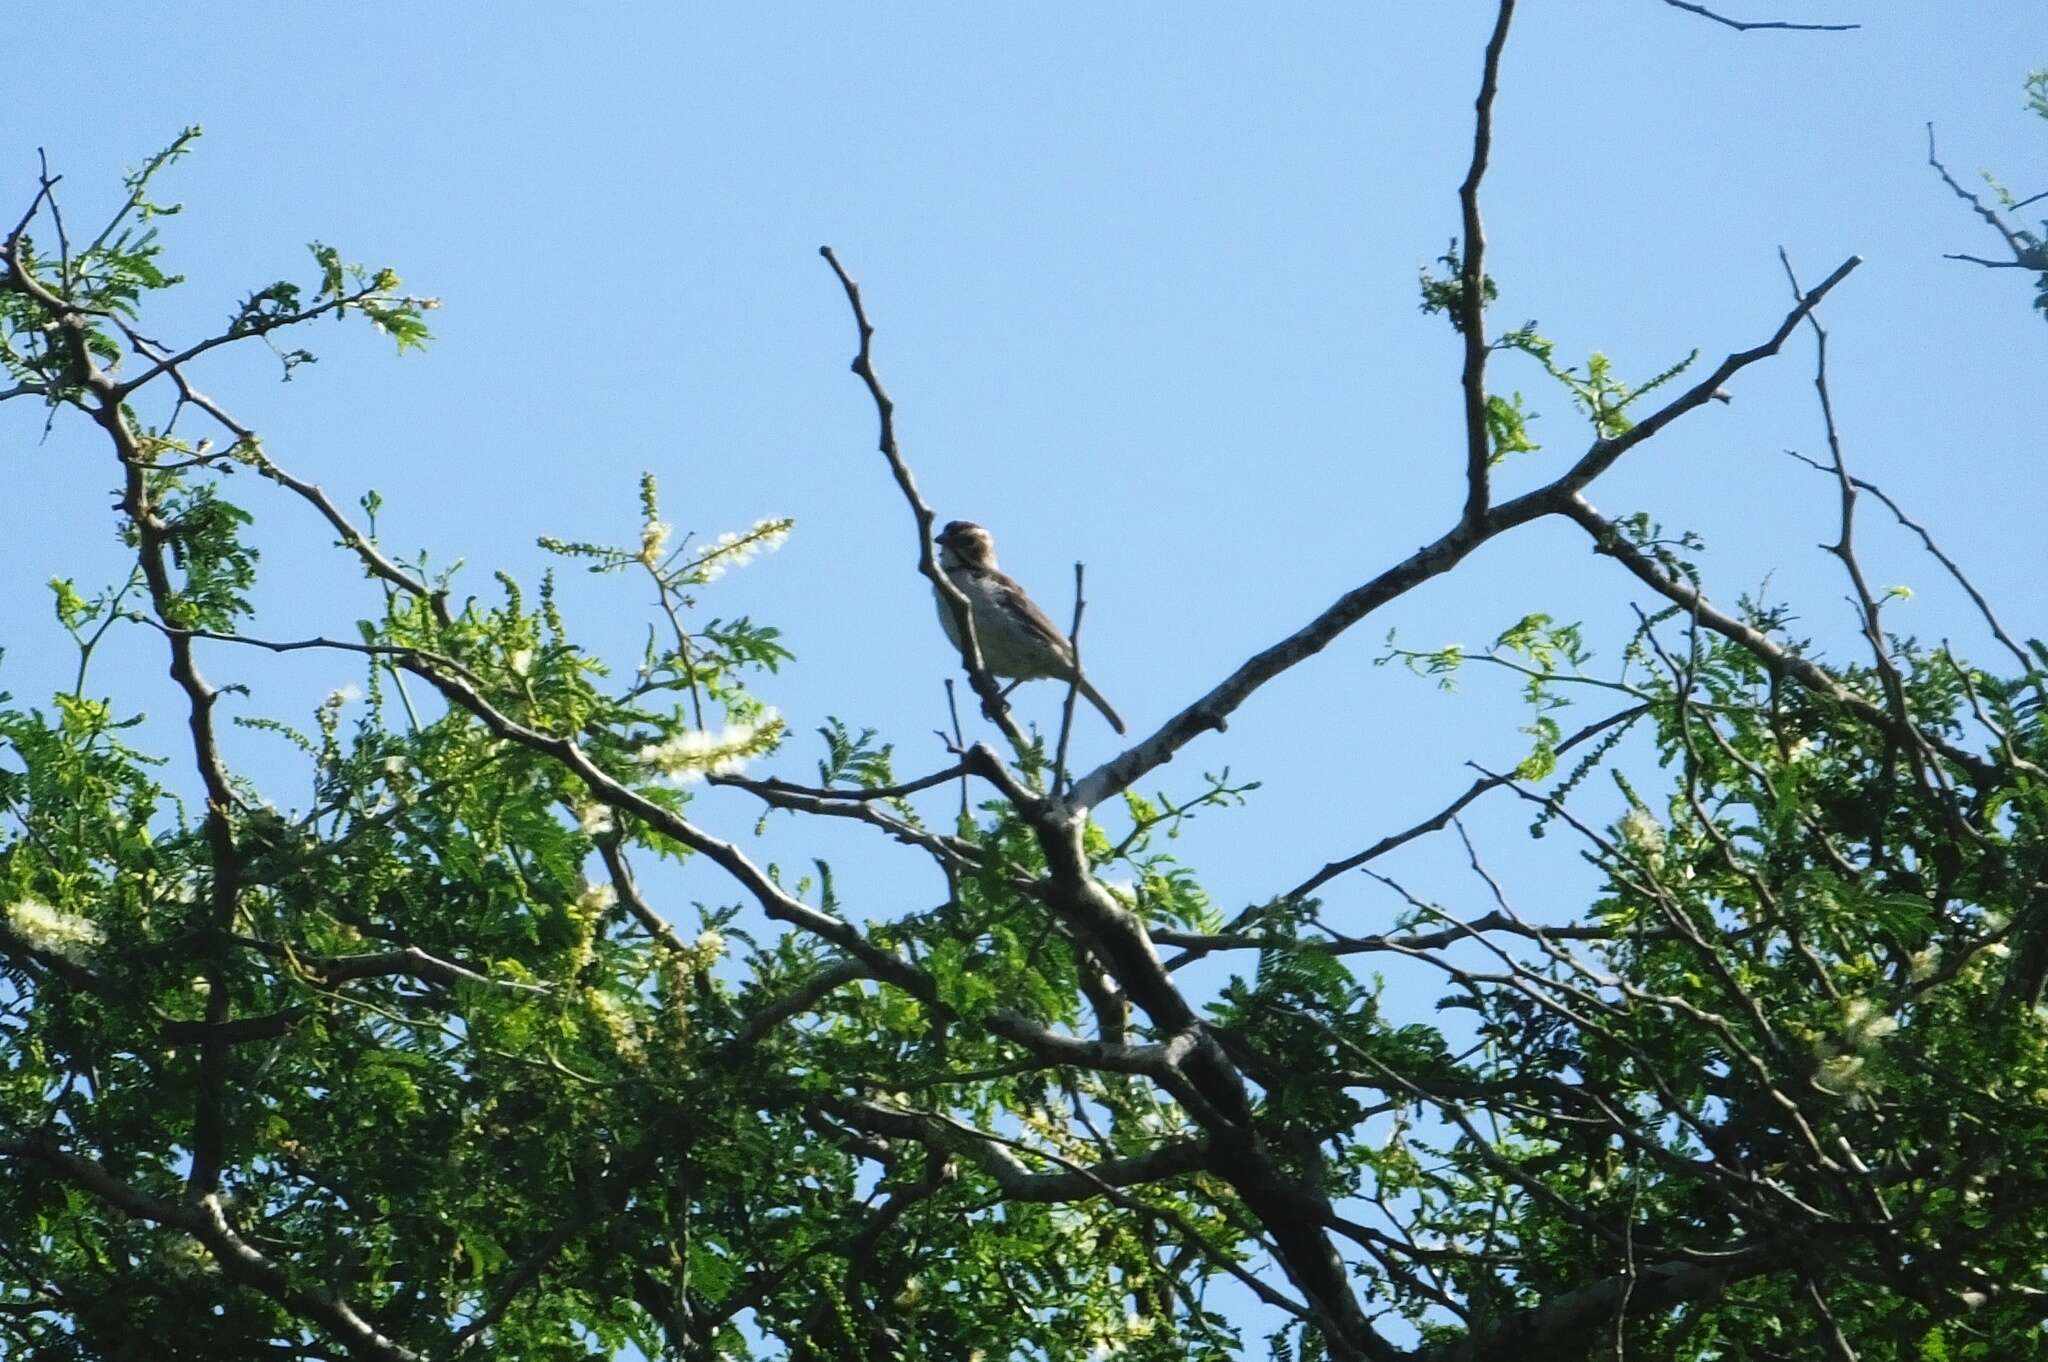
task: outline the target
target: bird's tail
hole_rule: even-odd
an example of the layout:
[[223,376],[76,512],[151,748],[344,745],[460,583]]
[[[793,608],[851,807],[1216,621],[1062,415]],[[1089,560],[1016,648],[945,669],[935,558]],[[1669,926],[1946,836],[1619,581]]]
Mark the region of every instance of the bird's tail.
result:
[[1110,704],[1102,695],[1084,676],[1077,679],[1077,689],[1104,717],[1116,733],[1121,735],[1126,731],[1124,723]]

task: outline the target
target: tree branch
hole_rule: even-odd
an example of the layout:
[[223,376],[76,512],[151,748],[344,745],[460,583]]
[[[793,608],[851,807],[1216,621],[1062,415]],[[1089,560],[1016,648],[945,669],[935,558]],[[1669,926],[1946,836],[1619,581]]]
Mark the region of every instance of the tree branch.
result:
[[422,1362],[420,1355],[383,1336],[343,1299],[320,1290],[295,1285],[287,1271],[240,1237],[227,1222],[220,1198],[210,1193],[191,1206],[181,1206],[152,1197],[118,1180],[98,1162],[63,1150],[41,1136],[22,1139],[0,1139],[0,1157],[35,1161],[129,1217],[183,1231],[205,1245],[226,1275],[272,1299],[301,1319],[322,1327],[363,1356],[385,1362]]
[[933,552],[934,514],[923,500],[908,464],[901,455],[894,425],[894,406],[872,364],[873,327],[866,314],[859,288],[829,245],[819,250],[841,284],[857,324],[858,350],[850,368],[864,381],[878,414],[878,445],[913,516],[918,538],[918,571],[930,582],[957,625],[962,664],[985,712],[1019,754],[1029,751],[1029,745],[1010,717],[1002,689],[987,669],[974,628],[971,606],[962,592],[941,572]]
[[1815,31],[1835,32],[1860,30],[1861,24],[1826,24],[1779,21],[1743,21],[1727,17],[1691,0],[1663,0],[1667,5],[1695,14],[1737,31],[1762,30]]
[[1597,441],[1567,472],[1549,484],[1491,508],[1478,524],[1462,521],[1432,543],[1343,596],[1299,630],[1247,660],[1209,692],[1170,718],[1161,728],[1077,781],[1066,801],[1071,808],[1095,807],[1164,763],[1201,733],[1226,727],[1228,715],[1270,680],[1313,656],[1357,622],[1426,581],[1449,571],[1480,545],[1510,529],[1548,514],[1570,514],[1575,495],[1625,454],[1685,414],[1707,403],[1735,374],[1777,353],[1798,324],[1862,261],[1853,255],[1795,305],[1768,340],[1749,349],[1730,354],[1709,376],[1622,435]]
[[1497,94],[1499,69],[1514,10],[1514,0],[1501,0],[1492,34],[1485,50],[1481,83],[1476,100],[1475,128],[1470,166],[1459,190],[1463,235],[1459,301],[1460,331],[1464,352],[1461,382],[1466,432],[1467,495],[1462,523],[1476,526],[1487,511],[1492,454],[1485,386],[1485,367],[1490,348],[1485,333],[1485,240],[1478,196],[1491,150],[1493,105]]

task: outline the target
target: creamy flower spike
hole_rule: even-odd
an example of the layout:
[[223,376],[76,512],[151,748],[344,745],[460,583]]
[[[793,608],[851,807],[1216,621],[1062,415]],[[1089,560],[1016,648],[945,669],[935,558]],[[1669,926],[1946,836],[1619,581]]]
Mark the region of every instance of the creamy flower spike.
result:
[[106,939],[104,930],[89,920],[34,900],[23,900],[5,909],[11,930],[33,949],[65,959],[75,964],[85,964]]
[[773,746],[780,733],[783,722],[774,709],[764,708],[750,721],[730,722],[715,734],[709,730],[692,730],[640,749],[635,759],[682,783],[695,783],[710,775],[732,774],[741,770],[748,758],[759,755]]
[[672,533],[672,526],[659,520],[650,519],[643,526],[640,558],[642,562],[651,566],[659,560]]
[[1876,1043],[1900,1029],[1896,1017],[1879,1011],[1869,999],[1862,997],[1848,999],[1843,1005],[1843,1037],[1852,1048],[1860,1050]]
[[1648,852],[1661,852],[1665,845],[1665,830],[1652,815],[1642,808],[1632,807],[1622,820],[1621,829],[1625,838],[1631,845]]
[[714,581],[728,570],[744,565],[760,554],[776,550],[787,540],[793,520],[770,518],[758,521],[745,533],[726,532],[722,534],[701,554],[691,570],[691,577],[700,584]]

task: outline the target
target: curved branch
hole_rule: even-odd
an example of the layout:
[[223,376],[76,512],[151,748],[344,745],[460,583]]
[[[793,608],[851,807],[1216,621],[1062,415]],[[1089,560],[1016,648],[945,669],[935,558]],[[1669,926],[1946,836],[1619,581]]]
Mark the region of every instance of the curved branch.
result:
[[1780,21],[1742,21],[1725,16],[1691,0],[1663,0],[1667,5],[1695,14],[1732,29],[1740,31],[1760,30],[1815,31],[1835,32],[1860,30],[1861,24],[1829,24]]
[[1010,717],[1002,689],[987,669],[974,628],[971,606],[962,592],[941,571],[932,550],[935,515],[922,498],[911,470],[901,454],[894,427],[894,404],[872,366],[873,326],[868,319],[858,285],[839,260],[832,246],[822,246],[819,250],[843,288],[857,325],[858,349],[850,369],[863,380],[875,406],[879,422],[878,445],[913,516],[919,540],[918,569],[951,612],[959,633],[961,662],[982,704],[984,714],[1000,729],[1018,753],[1029,751],[1029,745]]
[[191,1206],[179,1205],[147,1195],[118,1180],[100,1163],[69,1152],[40,1137],[0,1140],[0,1157],[35,1161],[132,1219],[150,1222],[187,1233],[207,1247],[226,1275],[272,1299],[302,1320],[321,1326],[362,1356],[385,1362],[422,1362],[421,1355],[383,1336],[342,1298],[317,1289],[293,1284],[291,1274],[240,1237],[228,1223],[219,1197],[210,1193]]
[[1158,730],[1077,781],[1067,802],[1074,808],[1092,808],[1166,762],[1201,733],[1226,727],[1228,716],[1270,680],[1320,652],[1346,630],[1384,605],[1454,567],[1480,545],[1509,530],[1548,514],[1570,514],[1576,494],[1612,466],[1622,455],[1713,398],[1735,374],[1778,352],[1800,322],[1862,262],[1853,255],[1793,306],[1767,341],[1727,356],[1709,376],[1620,436],[1599,440],[1566,472],[1553,482],[1490,509],[1479,522],[1462,521],[1434,541],[1340,598],[1304,626],[1246,661],[1210,691],[1172,717]]

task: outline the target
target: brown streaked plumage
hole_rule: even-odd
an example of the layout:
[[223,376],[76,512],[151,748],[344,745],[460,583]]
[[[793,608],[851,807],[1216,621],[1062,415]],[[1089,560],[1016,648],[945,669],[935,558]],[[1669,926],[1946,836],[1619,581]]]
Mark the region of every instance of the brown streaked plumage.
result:
[[[1099,710],[1117,734],[1126,731],[1123,722],[1100,692],[1084,676],[1078,677],[1067,639],[1017,582],[998,569],[993,536],[979,524],[953,520],[936,535],[941,569],[970,602],[977,641],[990,674],[1018,680],[1049,678],[1075,681],[1078,692]],[[958,647],[961,642],[953,612],[946,600],[935,591],[940,619],[948,638]]]

